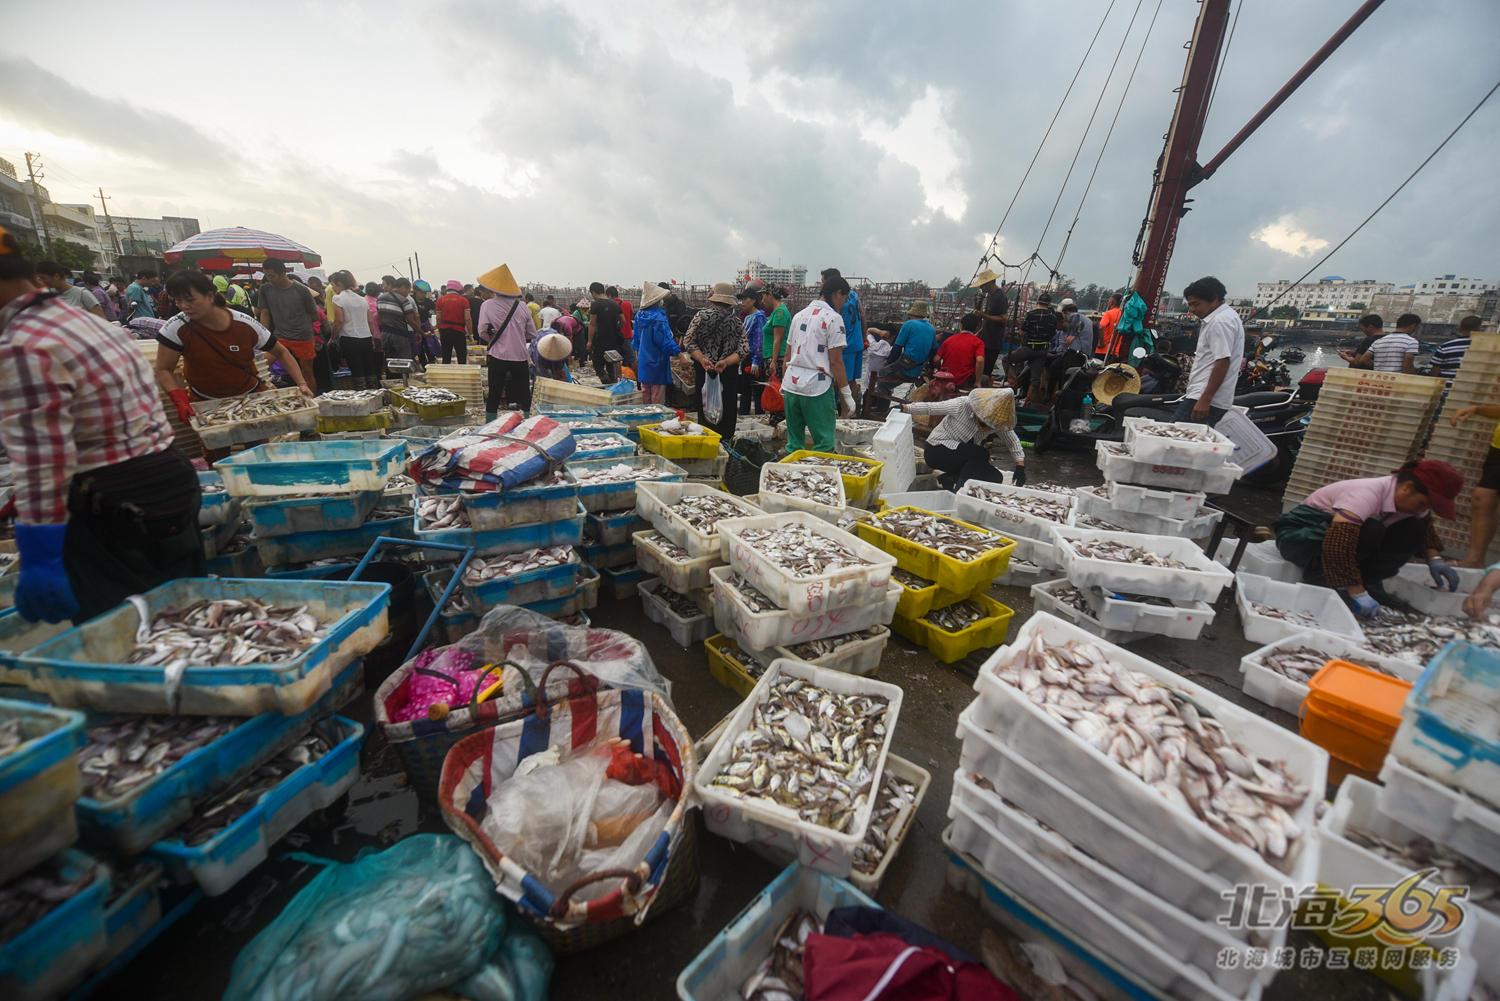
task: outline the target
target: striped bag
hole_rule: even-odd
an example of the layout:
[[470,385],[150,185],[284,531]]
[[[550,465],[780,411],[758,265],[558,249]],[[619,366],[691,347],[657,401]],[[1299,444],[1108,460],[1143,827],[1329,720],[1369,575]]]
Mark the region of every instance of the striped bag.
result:
[[546,416],[527,417],[513,411],[473,431],[451,434],[432,444],[408,464],[407,473],[418,483],[430,488],[478,492],[514,489],[548,475],[574,452],[576,443],[569,428]]

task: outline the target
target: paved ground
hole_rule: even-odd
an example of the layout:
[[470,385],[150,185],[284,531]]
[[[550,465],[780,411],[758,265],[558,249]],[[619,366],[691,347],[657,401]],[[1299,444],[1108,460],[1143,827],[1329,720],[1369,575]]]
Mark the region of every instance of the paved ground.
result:
[[[877,897],[881,903],[977,954],[982,930],[993,926],[974,900],[945,887],[946,864],[941,839],[959,747],[955,732],[957,714],[973,698],[970,676],[893,636],[877,675],[904,688],[903,708],[892,749],[932,772],[932,784],[902,851],[892,863]],[[779,871],[749,851],[705,833],[699,839],[702,878],[696,895],[687,905],[654,918],[638,932],[580,956],[559,958],[552,994],[559,1001],[672,998],[678,973]],[[195,999],[219,996],[235,954],[317,870],[305,864],[277,858],[223,897],[206,903],[154,945],[106,989],[109,996]],[[347,860],[365,846],[388,843],[415,830],[444,830],[441,819],[404,787],[395,756],[376,739],[366,747],[366,773],[347,811],[311,822],[292,836],[292,843],[306,851]],[[737,704],[738,698],[709,677],[701,645],[688,652],[674,645],[665,630],[643,619],[637,600],[614,602],[604,597],[594,623],[631,633],[647,643],[661,671],[672,681],[675,707],[693,734],[704,733]],[[1293,728],[1295,718],[1242,697],[1239,689],[1238,660],[1254,646],[1243,639],[1237,616],[1230,607],[1194,642],[1152,638],[1131,648],[1222,695]],[[1281,975],[1266,993],[1266,999],[1384,997],[1383,988],[1364,974],[1348,974],[1332,982],[1294,973]],[[1076,456],[1046,456],[1032,462],[1031,476],[1073,483],[1099,482],[1092,464]],[[1237,513],[1266,520],[1279,509],[1279,495],[1248,493],[1230,502]],[[1013,630],[1032,612],[1028,590],[997,586],[995,596],[1016,610]],[[368,695],[356,715],[368,719]]]

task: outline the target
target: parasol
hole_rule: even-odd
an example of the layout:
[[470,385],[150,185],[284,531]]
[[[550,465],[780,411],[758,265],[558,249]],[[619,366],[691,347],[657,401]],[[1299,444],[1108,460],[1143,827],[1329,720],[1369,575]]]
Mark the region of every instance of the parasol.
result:
[[262,263],[273,259],[291,263],[300,262],[309,268],[321,266],[321,256],[309,248],[279,235],[243,227],[227,227],[197,234],[169,248],[163,255],[168,264],[189,264],[204,270],[231,270],[236,262]]

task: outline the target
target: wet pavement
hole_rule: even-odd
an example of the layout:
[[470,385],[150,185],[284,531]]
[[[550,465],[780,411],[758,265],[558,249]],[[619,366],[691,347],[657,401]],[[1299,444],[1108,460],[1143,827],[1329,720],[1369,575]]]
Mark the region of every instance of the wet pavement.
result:
[[[104,988],[100,996],[153,998],[159,1001],[220,997],[235,955],[319,870],[304,854],[349,861],[362,849],[383,847],[415,831],[446,831],[435,805],[421,803],[406,784],[394,751],[373,733],[364,748],[364,775],[346,802],[312,819],[272,850],[272,859],[224,896],[205,902],[162,936]],[[931,772],[932,782],[898,856],[891,862],[876,900],[978,956],[982,932],[995,926],[974,899],[947,887],[942,833],[960,746],[955,733],[957,716],[973,697],[973,669],[984,657],[948,666],[893,634],[876,676],[904,688],[903,706],[891,749]],[[699,829],[700,878],[696,894],[682,907],[655,915],[640,930],[582,954],[558,957],[551,996],[559,1001],[673,998],[679,972],[781,869],[748,850]],[[600,606],[590,614],[595,625],[624,631],[646,642],[661,672],[672,681],[675,709],[693,734],[702,735],[738,704],[739,698],[710,677],[701,643],[689,651],[676,646],[664,629],[643,619],[637,598],[616,602],[601,590]],[[1293,729],[1296,718],[1243,697],[1239,687],[1239,660],[1256,646],[1245,640],[1231,599],[1197,642],[1150,637],[1130,648],[1220,695]],[[1307,975],[1290,971],[1279,976],[1263,996],[1270,1001],[1308,997],[1360,999],[1387,997],[1385,986],[1367,974]],[[1031,478],[1082,484],[1100,482],[1091,456],[1049,454],[1028,460]],[[1266,522],[1279,511],[1280,491],[1237,492],[1225,505],[1252,522]],[[996,586],[992,594],[1015,610],[1012,632],[1028,618],[1033,608],[1028,588]],[[370,697],[368,692],[343,712],[368,724]]]

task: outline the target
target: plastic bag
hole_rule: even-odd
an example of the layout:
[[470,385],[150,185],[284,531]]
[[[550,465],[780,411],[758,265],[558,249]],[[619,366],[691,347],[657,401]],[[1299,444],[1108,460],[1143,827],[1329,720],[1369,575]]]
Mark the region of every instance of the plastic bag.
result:
[[702,412],[704,420],[710,424],[716,424],[721,419],[723,412],[723,398],[722,381],[717,372],[705,372],[705,377],[702,389]]
[[768,414],[780,414],[784,412],[785,406],[783,394],[777,381],[773,378],[766,383],[761,395],[760,401],[762,410]]
[[319,874],[236,957],[225,1001],[277,1001],[294,998],[306,1001],[401,1001],[484,973],[497,988],[488,997],[534,1001],[545,998],[552,962],[545,946],[510,919],[510,906],[493,892],[492,881],[481,862],[463,841],[451,835],[414,835],[383,852],[366,855],[349,864],[331,864]]

